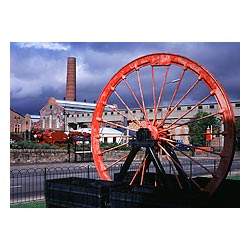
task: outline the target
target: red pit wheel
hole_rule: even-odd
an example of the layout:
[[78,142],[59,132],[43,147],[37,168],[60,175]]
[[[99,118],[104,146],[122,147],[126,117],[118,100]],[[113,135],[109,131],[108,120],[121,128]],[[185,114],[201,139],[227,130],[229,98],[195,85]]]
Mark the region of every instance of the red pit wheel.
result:
[[[153,165],[156,173],[166,177],[166,164],[177,182],[180,189],[184,188],[187,181],[202,191],[212,194],[228,174],[234,154],[235,136],[235,121],[232,107],[225,91],[219,82],[207,69],[193,61],[180,55],[165,53],[158,53],[141,57],[129,63],[118,71],[111,79],[103,90],[97,103],[92,122],[92,131],[91,135],[93,158],[100,178],[104,180],[112,180],[111,176],[112,170],[118,164],[122,166],[117,180],[122,180],[130,167],[137,162],[138,167],[130,183],[140,176],[140,184],[143,184],[144,173]],[[215,159],[212,167],[180,148],[177,143],[178,139],[182,138],[182,146],[193,149],[193,145],[190,145],[190,136],[194,135],[206,138],[206,130],[199,133],[191,133],[189,128],[198,123],[209,119],[213,117],[220,120],[220,129],[210,131],[213,138],[217,138],[220,147],[215,151],[208,147],[197,147],[201,152],[209,154],[210,158]],[[119,144],[103,150],[101,143],[110,136],[100,133],[102,127],[122,128],[124,133],[116,138]],[[198,110],[208,106],[211,108],[209,113],[204,116],[194,118]],[[204,184],[198,183],[194,177],[198,175],[210,177],[208,183]],[[114,114],[122,118],[119,123],[106,118],[108,113]],[[106,161],[105,155],[116,151],[117,159],[113,161]],[[126,147],[131,150],[120,150],[118,155],[118,149]]]

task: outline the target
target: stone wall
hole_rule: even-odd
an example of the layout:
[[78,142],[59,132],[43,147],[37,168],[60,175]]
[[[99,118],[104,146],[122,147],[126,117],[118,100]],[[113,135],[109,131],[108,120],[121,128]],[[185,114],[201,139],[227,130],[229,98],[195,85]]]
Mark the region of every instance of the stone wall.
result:
[[[69,158],[68,152],[67,150],[55,149],[10,149],[10,163],[13,164],[19,164],[44,163],[51,162],[49,163],[64,162],[68,162]],[[113,162],[121,158],[125,155],[129,153],[129,151],[122,151],[116,150],[118,151],[112,151],[104,154],[103,157],[104,161],[109,161]],[[77,162],[81,162],[82,160],[92,162],[92,164],[94,164],[92,158],[90,154],[86,152],[84,155],[84,159],[80,154],[75,157],[75,155],[73,151],[71,151],[70,158],[70,162],[74,162],[76,160]],[[134,159],[139,161],[144,157],[145,153],[144,151],[139,151]]]
[[[115,161],[121,158],[125,155],[129,153],[130,151],[114,150],[104,154],[103,157],[104,161]],[[145,151],[139,151],[136,156],[135,159],[136,161],[140,161],[145,155]],[[124,161],[126,159],[125,157]]]
[[[11,164],[24,163],[39,163],[54,162],[52,163],[59,162],[67,162],[68,160],[68,151],[66,150],[44,149],[10,149],[10,162]],[[71,154],[71,159],[73,159],[73,154]]]

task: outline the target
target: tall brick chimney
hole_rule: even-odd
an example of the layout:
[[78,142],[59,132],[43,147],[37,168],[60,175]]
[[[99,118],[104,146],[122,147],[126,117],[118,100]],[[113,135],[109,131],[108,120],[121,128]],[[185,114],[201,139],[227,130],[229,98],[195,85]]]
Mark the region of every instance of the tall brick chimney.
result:
[[65,100],[74,101],[76,101],[76,58],[72,57],[68,57],[67,60],[67,72],[66,89],[66,95]]

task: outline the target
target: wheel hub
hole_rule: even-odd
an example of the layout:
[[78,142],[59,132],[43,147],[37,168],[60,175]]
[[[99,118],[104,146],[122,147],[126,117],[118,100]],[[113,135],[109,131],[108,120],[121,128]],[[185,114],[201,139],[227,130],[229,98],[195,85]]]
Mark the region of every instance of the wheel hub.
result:
[[151,135],[154,140],[158,140],[159,132],[157,127],[151,124],[150,124],[148,128],[151,133]]

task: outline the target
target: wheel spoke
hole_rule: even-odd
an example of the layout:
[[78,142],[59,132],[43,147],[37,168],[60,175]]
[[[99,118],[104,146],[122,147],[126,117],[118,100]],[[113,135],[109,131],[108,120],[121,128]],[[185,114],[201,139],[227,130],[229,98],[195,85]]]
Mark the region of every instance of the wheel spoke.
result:
[[147,156],[146,156],[143,161],[143,164],[141,178],[140,185],[144,184],[143,183],[144,176],[146,163]]
[[183,166],[180,166],[178,162],[176,162],[173,158],[162,145],[161,146],[159,142],[158,146],[159,145],[165,153],[175,164],[179,169],[184,174],[186,178],[190,179],[201,191],[202,189],[203,188],[199,186],[197,182],[192,179],[192,177],[187,175],[187,174],[182,167]]
[[128,111],[133,117],[135,120],[137,125],[141,127],[143,127],[143,126],[133,113],[132,111],[125,102],[122,98],[117,92],[116,90],[113,91],[114,93],[125,107]]
[[223,135],[223,132],[216,132],[216,133],[214,132],[212,133],[171,133],[167,135],[170,136],[182,136],[197,135]]
[[128,157],[129,153],[125,155],[111,164],[106,166],[105,167],[105,171],[107,171],[107,170],[115,165],[121,161]]
[[165,122],[165,121],[169,116],[177,107],[186,97],[194,88],[199,82],[200,81],[198,78],[188,90],[179,100],[174,106],[171,110],[167,111],[159,126],[158,127],[163,125]]
[[221,153],[216,152],[208,150],[203,147],[196,146],[195,148],[205,152],[217,155],[221,156]]
[[163,81],[162,83],[160,92],[158,100],[156,109],[154,117],[153,124],[155,124],[156,119],[159,107],[162,99],[163,93],[165,87],[166,81],[168,75],[169,69],[170,66],[167,66]]
[[172,123],[165,128],[165,130],[168,130],[171,126],[175,124],[185,116],[192,111],[202,103],[206,100],[213,95],[213,92],[210,92],[209,94],[200,101],[194,106],[189,110],[183,114],[177,119]]
[[[166,157],[169,162],[170,166],[173,171],[178,184],[181,190],[182,188],[183,190],[183,187],[180,181],[175,169],[171,160],[168,154],[165,154]],[[158,145],[161,147],[160,143],[158,141]]]
[[130,185],[132,185],[133,184],[135,179],[139,173],[143,165],[144,159],[140,164],[137,170],[129,184]]
[[138,82],[138,87],[139,85],[140,94],[142,103],[143,111],[145,112],[143,112],[147,123],[149,123],[149,120],[146,112],[146,108],[144,99],[144,95],[143,94],[141,82],[139,70],[136,70]]
[[[195,148],[199,149],[212,154],[221,156],[221,153],[211,151],[207,150],[204,149],[204,148],[196,146]],[[163,137],[159,137],[159,139],[169,142],[177,143],[176,142],[175,140],[168,139]],[[186,146],[193,147],[193,146],[182,143],[182,144]]]
[[155,82],[154,72],[154,68],[152,65],[152,87],[153,101],[154,116],[155,118],[156,114],[155,111],[156,113],[156,97]]
[[131,94],[135,100],[139,107],[141,111],[144,115],[145,117],[146,115],[144,112],[144,110],[135,94],[130,85],[126,79],[125,77],[124,79],[123,79],[126,84],[126,85],[128,88]]
[[[224,112],[224,110],[220,110],[220,111],[214,113],[198,118],[190,120],[181,124],[175,124],[175,126],[171,127],[171,129],[175,129],[175,128],[190,124],[191,123],[192,123],[205,119],[215,116]],[[169,129],[165,128],[161,131],[166,131]]]
[[183,71],[180,78],[179,79],[178,83],[176,87],[170,102],[168,106],[167,112],[169,112],[171,108],[173,102],[178,91],[180,85],[185,73],[186,69],[183,69]]
[[[116,108],[108,104],[106,104],[107,107],[111,109],[115,112],[116,112],[128,120],[130,120],[130,118],[126,115],[120,111]],[[135,122],[139,127],[143,127],[143,126],[135,116],[132,116],[137,120],[133,120],[133,122]]]
[[119,124],[108,121],[102,118],[97,118],[99,122],[101,122],[106,123],[115,127],[118,127],[123,128],[127,130],[135,131],[135,132],[138,130],[130,128]]
[[164,140],[168,142],[169,141],[175,143],[177,141],[163,137],[159,137],[159,139]]
[[212,172],[200,163],[192,158],[192,157],[189,156],[185,153],[179,149],[177,148],[179,147],[177,147],[171,143],[169,142],[170,145],[178,151],[184,155],[192,161],[201,167],[205,170],[210,174],[213,176],[215,174]]
[[101,151],[102,156],[103,154],[114,150],[127,145],[130,143],[128,142],[121,144],[108,149]]

